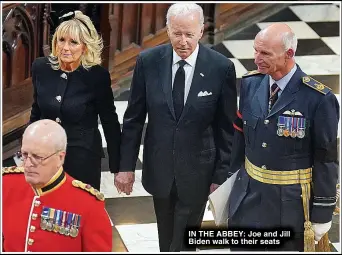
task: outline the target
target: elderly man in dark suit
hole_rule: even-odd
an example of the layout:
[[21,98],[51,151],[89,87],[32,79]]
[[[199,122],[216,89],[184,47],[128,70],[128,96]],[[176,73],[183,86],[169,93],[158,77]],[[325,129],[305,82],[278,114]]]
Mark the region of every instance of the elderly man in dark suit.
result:
[[160,251],[178,251],[188,249],[184,244],[184,234],[187,227],[197,227],[201,224],[208,195],[227,179],[227,171],[230,161],[233,132],[233,120],[237,107],[236,76],[234,64],[224,56],[198,43],[203,33],[204,25],[203,10],[199,5],[178,3],[171,6],[167,14],[167,30],[171,43],[146,50],[138,56],[132,82],[128,107],[124,115],[123,134],[121,148],[120,170],[115,179],[115,187],[127,194],[131,192],[134,179],[134,171],[146,116],[148,113],[148,123],[144,143],[142,182],[144,187],[153,197],[158,228]]

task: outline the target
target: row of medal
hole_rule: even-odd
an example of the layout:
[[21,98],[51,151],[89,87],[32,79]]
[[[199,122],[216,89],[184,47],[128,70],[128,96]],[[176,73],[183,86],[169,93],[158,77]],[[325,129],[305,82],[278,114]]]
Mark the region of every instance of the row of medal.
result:
[[304,117],[284,116],[279,116],[277,125],[278,127],[277,131],[277,135],[280,136],[296,138],[304,138],[305,136],[306,120]]
[[42,230],[54,231],[53,232],[68,236],[75,237],[78,235],[80,225],[81,215],[52,208],[47,207],[43,207],[43,210],[41,216],[40,226]]

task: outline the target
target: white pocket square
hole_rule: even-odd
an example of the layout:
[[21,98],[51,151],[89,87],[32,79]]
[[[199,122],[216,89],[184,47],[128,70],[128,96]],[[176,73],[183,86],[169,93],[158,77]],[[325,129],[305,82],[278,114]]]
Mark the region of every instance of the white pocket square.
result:
[[209,93],[206,91],[202,92],[201,90],[198,94],[198,97],[208,96],[212,95],[212,92],[209,92]]

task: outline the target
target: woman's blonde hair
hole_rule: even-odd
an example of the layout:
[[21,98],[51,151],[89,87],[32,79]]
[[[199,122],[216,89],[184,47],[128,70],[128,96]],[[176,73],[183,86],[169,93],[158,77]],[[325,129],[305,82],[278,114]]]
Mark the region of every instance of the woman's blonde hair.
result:
[[[80,11],[74,11],[75,15],[72,19],[62,22],[57,28],[53,36],[52,41],[52,51],[49,57],[49,60],[53,69],[56,70],[60,69],[58,58],[57,47],[57,43],[60,38],[68,35],[74,40],[80,43],[84,43],[86,47],[85,53],[81,55],[81,63],[84,68],[87,69],[95,65],[100,65],[102,61],[101,55],[103,48],[103,41],[101,37],[97,32],[92,22],[89,17],[85,15]],[[71,13],[63,15],[67,16]]]

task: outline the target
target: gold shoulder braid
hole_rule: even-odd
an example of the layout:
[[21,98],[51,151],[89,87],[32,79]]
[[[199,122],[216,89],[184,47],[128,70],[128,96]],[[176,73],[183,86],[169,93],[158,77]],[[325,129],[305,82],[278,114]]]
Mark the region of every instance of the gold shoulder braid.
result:
[[263,74],[256,70],[252,70],[254,71],[249,71],[242,76],[243,77],[247,77],[259,74]]
[[3,167],[2,170],[2,175],[13,173],[24,173],[24,168],[22,167],[13,166],[11,167]]
[[91,194],[95,196],[98,200],[103,201],[105,200],[104,195],[104,194],[99,191],[91,186],[92,185],[86,184],[78,180],[73,180],[72,183],[73,186],[76,187],[80,188],[87,191]]
[[326,94],[330,91],[333,90],[320,82],[316,80],[311,77],[307,76],[306,76],[302,78],[303,83],[308,86],[325,95]]

